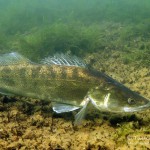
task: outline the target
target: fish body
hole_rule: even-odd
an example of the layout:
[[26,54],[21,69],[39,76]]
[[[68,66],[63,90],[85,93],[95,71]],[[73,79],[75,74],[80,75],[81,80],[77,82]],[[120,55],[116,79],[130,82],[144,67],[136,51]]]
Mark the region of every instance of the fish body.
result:
[[143,110],[150,108],[150,101],[147,99],[141,96],[105,74],[94,70],[88,69],[84,63],[80,59],[76,57],[72,57],[65,55],[61,54],[61,55],[58,54],[53,57],[49,57],[45,59],[39,64],[34,63],[17,53],[11,53],[0,56],[0,92],[7,95],[11,94],[51,101],[53,106],[53,110],[58,113],[73,111],[73,110],[80,109],[80,110],[75,117],[77,123],[81,121],[85,114],[88,103],[92,103],[94,107],[101,111],[108,112],[122,113],[120,112],[131,112]]
[[79,106],[80,106],[80,104],[83,100],[84,96],[86,95],[90,88],[97,84],[97,79],[90,76],[86,69],[74,66],[49,65],[29,64],[18,64],[20,65],[15,65],[1,66],[0,69],[0,90],[5,92],[3,93],[12,93],[16,95],[18,95],[35,98],[52,101],[56,101],[74,105]]

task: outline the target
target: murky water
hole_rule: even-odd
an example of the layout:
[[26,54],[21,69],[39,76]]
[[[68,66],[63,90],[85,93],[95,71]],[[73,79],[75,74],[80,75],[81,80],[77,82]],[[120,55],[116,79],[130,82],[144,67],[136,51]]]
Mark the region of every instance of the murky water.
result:
[[[137,55],[131,58],[132,59],[140,59],[146,63],[150,62],[147,57],[150,50],[149,37],[150,39],[150,12],[149,14],[150,4],[149,0],[142,1],[138,0],[128,1],[130,0],[105,0],[107,1],[101,0],[62,0],[31,0],[22,1],[16,0],[0,0],[0,52],[4,53],[13,51],[17,51],[25,55],[34,60],[38,60],[48,55],[58,52],[68,52],[77,55],[83,56],[87,53],[91,53],[103,50],[115,50],[130,51],[134,53],[135,50]],[[128,61],[132,61],[128,57]]]
[[[38,63],[42,59],[50,55],[58,53],[65,53],[78,56],[85,60],[88,65],[96,70],[104,72],[110,76],[133,90],[150,99],[150,9],[150,1],[148,0],[83,0],[0,0],[0,55],[5,53],[14,52],[18,52],[32,61]],[[0,149],[90,149],[134,149],[132,148],[146,149],[150,148],[150,140],[149,136],[150,130],[150,124],[149,109],[143,112],[117,117],[111,116],[102,116],[97,112],[87,112],[87,116],[82,125],[75,127],[73,126],[74,114],[65,114],[59,115],[55,114],[53,115],[50,102],[44,102],[38,99],[33,99],[21,97],[16,97],[0,95]]]

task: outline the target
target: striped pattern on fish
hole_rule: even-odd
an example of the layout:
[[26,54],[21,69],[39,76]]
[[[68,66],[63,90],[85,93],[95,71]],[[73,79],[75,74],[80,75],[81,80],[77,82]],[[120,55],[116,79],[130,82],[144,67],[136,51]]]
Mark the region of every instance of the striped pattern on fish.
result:
[[80,109],[80,110],[75,117],[76,120],[75,123],[76,124],[80,123],[84,116],[87,109],[89,103],[93,104],[93,106],[101,111],[118,113],[125,112],[131,112],[143,110],[150,108],[150,101],[134,92],[105,74],[89,69],[83,61],[78,58],[74,56],[72,57],[68,55],[61,54],[57,54],[52,57],[49,57],[42,60],[40,64],[33,63],[28,59],[17,53],[10,53],[0,56],[0,92],[7,95],[11,94],[29,97],[36,98],[44,100],[51,101],[53,105],[53,110],[58,113],[73,111],[73,110]]

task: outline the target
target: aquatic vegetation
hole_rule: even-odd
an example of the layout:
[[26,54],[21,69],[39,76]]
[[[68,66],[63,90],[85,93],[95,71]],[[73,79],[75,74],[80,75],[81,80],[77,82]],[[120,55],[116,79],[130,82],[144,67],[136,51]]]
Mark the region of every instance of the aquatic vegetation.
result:
[[141,65],[149,67],[150,66],[149,51],[147,50],[142,50],[134,49],[136,50],[132,50],[132,53],[131,51],[129,56],[128,52],[124,53],[124,55],[122,55],[123,62],[126,64],[133,63],[135,63],[137,65]]
[[[1,6],[4,6],[1,10],[0,19],[0,43],[1,53],[5,48],[5,52],[9,52],[13,50],[17,51],[34,60],[39,60],[50,54],[61,51],[62,52],[68,52],[79,56],[83,56],[87,53],[92,53],[97,51],[106,50],[112,50],[131,51],[136,49],[143,50],[134,53],[134,57],[130,59],[125,56],[125,62],[129,63],[136,60],[142,59],[142,64],[149,66],[149,62],[146,56],[147,52],[150,48],[148,39],[150,35],[149,36],[149,31],[150,23],[148,14],[149,10],[149,2],[145,1],[141,3],[139,0],[133,1],[122,1],[113,2],[109,0],[102,2],[98,0],[94,1],[89,1],[81,0],[79,5],[75,0],[70,1],[66,0],[63,3],[72,7],[66,9],[65,5],[59,5],[59,2],[53,0],[41,2],[33,1],[29,5],[29,0],[22,2],[16,3],[9,0],[9,3],[1,2]],[[45,6],[45,3],[50,4]],[[58,8],[55,6],[61,6]]]
[[[63,23],[56,23],[52,25],[46,26],[42,28],[35,28],[31,29],[28,33],[21,35],[16,35],[12,37],[8,40],[3,40],[2,45],[8,45],[3,47],[8,49],[8,48],[16,50],[21,53],[35,61],[39,60],[44,57],[57,52],[71,53],[80,56],[84,56],[88,53],[92,53],[97,51],[112,50],[119,50],[125,52],[124,58],[124,62],[127,63],[143,60],[142,61],[141,65],[149,66],[149,61],[148,57],[150,45],[146,38],[140,38],[133,36],[129,36],[131,35],[130,28],[128,29],[124,27],[118,30],[119,24],[114,24],[113,28],[111,23],[105,23],[101,25],[94,24],[88,25],[84,25],[80,22],[76,23],[65,24]],[[124,36],[121,35],[124,34]]]
[[[55,24],[45,27],[44,26],[41,30],[40,28],[35,28],[34,30],[23,36],[19,36],[14,40],[11,43],[11,47],[12,47],[18,51],[21,52],[27,56],[29,55],[29,57],[38,58],[39,55],[41,58],[57,52],[69,52],[76,55],[83,55],[87,52],[90,52],[97,51],[104,48],[106,44],[104,45],[103,39],[99,39],[102,34],[102,30],[99,26],[95,25],[89,26],[82,25],[81,23],[73,23],[69,24],[59,23],[55,23]],[[31,53],[35,53],[32,56]],[[14,43],[18,43],[17,45]]]
[[[86,60],[89,66],[104,72],[144,96],[150,99],[150,78],[149,74],[150,60],[150,16],[149,12],[150,8],[150,0],[139,0],[75,0],[27,0],[23,1],[15,0],[0,0],[0,54],[15,51],[25,56],[33,61],[37,62],[44,58],[57,52],[61,52],[76,55]],[[132,119],[120,117],[108,121],[106,117],[101,121],[95,119],[91,121],[94,117],[94,113],[90,113],[89,118],[87,117],[82,126],[74,128],[72,124],[73,118],[73,114],[53,115],[50,103],[35,99],[31,99],[23,97],[8,97],[0,97],[0,149],[46,149],[122,149],[148,149],[149,145],[138,146],[127,143],[128,137],[141,135],[145,138],[150,132],[149,121],[150,123],[149,110],[134,115],[137,117]]]

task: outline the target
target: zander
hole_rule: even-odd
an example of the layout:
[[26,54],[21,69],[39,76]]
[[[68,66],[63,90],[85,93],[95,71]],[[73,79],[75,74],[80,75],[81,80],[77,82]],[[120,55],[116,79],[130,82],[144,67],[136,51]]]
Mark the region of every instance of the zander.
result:
[[128,112],[132,112],[144,110],[150,108],[150,100],[147,99],[141,96],[105,74],[104,73],[89,69],[83,61],[76,57],[62,54],[57,54],[52,57],[49,57],[42,60],[40,64],[33,63],[28,59],[15,52],[6,54],[0,56],[0,93],[7,95],[17,95],[34,98],[51,101],[53,109],[56,113],[70,112],[75,110],[80,109],[75,118],[75,124],[80,123],[84,116],[87,109],[88,104],[90,103],[97,109],[103,112],[112,112],[117,113]]

